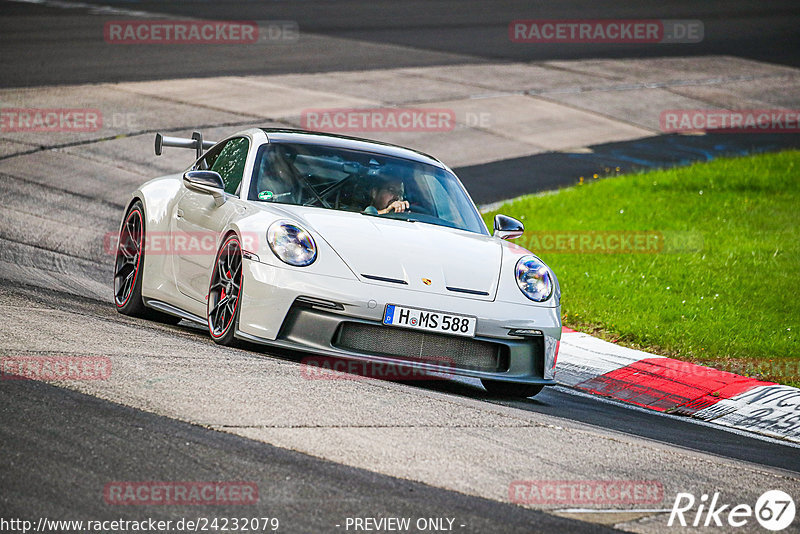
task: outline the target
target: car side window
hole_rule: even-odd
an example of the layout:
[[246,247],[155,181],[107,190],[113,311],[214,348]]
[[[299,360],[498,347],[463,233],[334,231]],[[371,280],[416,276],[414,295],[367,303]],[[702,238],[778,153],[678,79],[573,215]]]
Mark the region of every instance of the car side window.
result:
[[225,185],[225,191],[231,194],[236,194],[242,179],[249,143],[248,138],[235,138],[214,146],[198,160],[192,169],[199,170],[212,170],[220,174]]
[[193,168],[195,170],[209,170],[216,160],[220,153],[223,148],[227,145],[229,141],[222,144],[216,145],[207,151],[196,163]]
[[242,181],[246,159],[249,148],[249,140],[246,138],[234,138],[227,142],[216,156],[212,155],[207,162],[211,170],[219,173],[225,186],[224,189],[228,194],[236,194],[237,191]]

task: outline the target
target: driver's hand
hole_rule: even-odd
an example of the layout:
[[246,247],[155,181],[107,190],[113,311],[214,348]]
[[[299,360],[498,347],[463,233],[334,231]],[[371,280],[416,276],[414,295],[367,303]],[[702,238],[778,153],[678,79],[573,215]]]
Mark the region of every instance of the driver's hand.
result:
[[378,211],[381,214],[385,214],[391,212],[400,213],[409,210],[410,206],[409,201],[404,201],[398,200],[393,202],[383,210]]

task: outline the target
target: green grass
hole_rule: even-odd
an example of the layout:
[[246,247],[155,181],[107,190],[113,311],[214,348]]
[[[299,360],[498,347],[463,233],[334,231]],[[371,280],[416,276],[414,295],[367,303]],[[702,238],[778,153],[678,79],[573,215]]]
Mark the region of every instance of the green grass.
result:
[[562,317],[565,325],[624,345],[782,383],[799,386],[800,335],[800,151],[789,151],[781,153],[721,159],[689,166],[596,180],[590,178],[579,185],[550,194],[521,197],[484,216],[491,229],[494,214],[503,213],[524,221],[527,234],[515,242],[538,253],[527,232],[547,232],[626,231],[659,231],[665,238],[665,247],[658,253],[573,253],[542,251],[538,254],[554,269],[562,285]]

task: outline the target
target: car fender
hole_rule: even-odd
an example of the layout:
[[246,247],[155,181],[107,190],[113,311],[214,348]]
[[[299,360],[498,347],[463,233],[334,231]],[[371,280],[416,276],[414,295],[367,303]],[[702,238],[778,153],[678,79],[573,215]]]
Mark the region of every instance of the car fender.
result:
[[174,174],[153,179],[140,186],[132,195],[131,203],[138,199],[144,205],[145,233],[145,253],[142,280],[142,294],[144,298],[152,298],[182,307],[185,299],[177,289],[174,276],[173,263],[168,249],[150,246],[154,236],[164,237],[170,234],[170,218],[182,187],[182,174]]
[[[333,286],[343,279],[354,281],[359,280],[327,242],[321,234],[307,224],[292,217],[288,217],[280,210],[254,208],[245,210],[243,217],[231,223],[223,234],[223,237],[232,232],[236,233],[242,242],[243,250],[248,253],[243,261],[243,282],[239,315],[239,324],[260,324],[267,333],[266,337],[274,339],[293,303],[290,299],[281,298],[277,281],[291,279],[293,272],[305,275],[311,274],[316,276]],[[291,266],[281,261],[272,251],[267,241],[267,231],[270,225],[279,220],[286,220],[302,226],[312,235],[317,247],[317,258],[311,265],[304,267]]]

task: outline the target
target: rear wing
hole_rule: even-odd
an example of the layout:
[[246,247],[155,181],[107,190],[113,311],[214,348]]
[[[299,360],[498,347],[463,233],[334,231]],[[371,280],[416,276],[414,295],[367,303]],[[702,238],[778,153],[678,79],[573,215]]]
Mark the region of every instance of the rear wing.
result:
[[204,141],[201,133],[197,131],[192,133],[192,138],[183,138],[163,136],[161,133],[156,133],[155,140],[155,154],[158,156],[162,154],[163,147],[169,147],[188,148],[196,150],[196,156],[199,160],[205,150],[212,147],[217,142],[209,141]]

